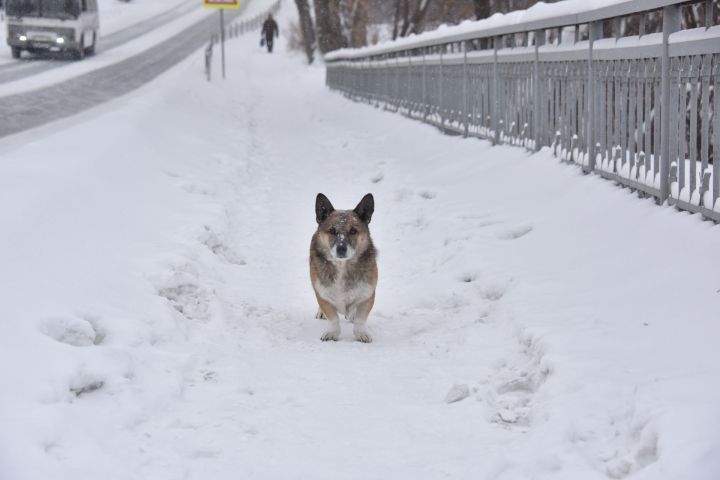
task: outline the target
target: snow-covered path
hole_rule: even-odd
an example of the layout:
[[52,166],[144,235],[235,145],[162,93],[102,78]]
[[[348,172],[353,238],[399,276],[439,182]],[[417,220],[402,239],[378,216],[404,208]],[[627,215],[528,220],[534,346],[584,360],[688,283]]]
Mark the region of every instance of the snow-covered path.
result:
[[[78,117],[58,133],[56,124],[0,141],[0,286],[4,314],[0,321],[0,479],[374,479],[401,478],[714,480],[719,476],[720,395],[718,227],[639,199],[605,181],[556,162],[546,151],[533,156],[519,149],[443,136],[432,128],[345,99],[324,89],[322,68],[304,68],[300,58],[259,51],[255,37],[230,43],[227,82],[205,83],[199,57],[188,60],[137,92]],[[314,227],[314,197],[324,191],[337,207],[352,208],[367,191],[375,194],[376,210],[370,230],[380,251],[378,300],[368,323],[375,343],[354,343],[347,324],[340,342],[323,344],[307,270],[307,250]],[[447,404],[448,393],[462,400]]]

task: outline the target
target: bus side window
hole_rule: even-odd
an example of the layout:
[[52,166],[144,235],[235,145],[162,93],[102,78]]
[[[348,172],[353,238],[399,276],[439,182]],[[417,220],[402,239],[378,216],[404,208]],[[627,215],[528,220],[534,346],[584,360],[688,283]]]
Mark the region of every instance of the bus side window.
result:
[[81,9],[83,12],[87,12],[87,1],[89,0],[81,0]]

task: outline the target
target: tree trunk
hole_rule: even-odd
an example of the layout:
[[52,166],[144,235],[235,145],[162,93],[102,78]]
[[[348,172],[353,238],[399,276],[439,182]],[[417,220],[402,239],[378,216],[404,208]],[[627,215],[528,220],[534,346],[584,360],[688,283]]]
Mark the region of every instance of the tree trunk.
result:
[[409,27],[410,20],[410,16],[409,1],[411,0],[403,0],[402,4],[401,13],[401,19],[402,21],[399,33],[399,36],[403,37],[407,35],[407,31]]
[[402,27],[404,27],[400,35],[404,37],[409,35],[412,33],[416,34],[422,32],[425,15],[431,3],[431,0],[419,0],[409,21]]
[[476,20],[487,18],[491,15],[491,0],[473,0],[474,9],[475,13]]
[[343,39],[337,0],[315,0],[314,4],[318,41],[318,47],[322,53],[326,53],[330,51],[336,50],[345,46]]
[[350,45],[354,48],[362,47],[367,45],[367,35],[368,13],[368,0],[356,0],[356,4],[354,6],[354,10],[352,18],[352,23]]
[[316,44],[315,32],[309,4],[307,0],[295,0],[298,10],[301,29],[305,49],[309,64],[313,63]]
[[402,0],[395,0],[394,15],[392,38],[394,41],[398,37],[399,31],[400,18],[401,4]]

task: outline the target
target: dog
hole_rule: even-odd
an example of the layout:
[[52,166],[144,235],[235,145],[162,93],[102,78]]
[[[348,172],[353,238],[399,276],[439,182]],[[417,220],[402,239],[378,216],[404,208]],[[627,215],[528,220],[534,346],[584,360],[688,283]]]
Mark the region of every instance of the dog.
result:
[[338,341],[341,331],[339,315],[344,315],[353,325],[354,336],[357,341],[369,343],[373,340],[366,327],[366,322],[374,303],[378,274],[376,262],[377,252],[370,236],[369,226],[374,210],[374,199],[372,194],[365,195],[354,210],[335,210],[329,199],[320,192],[316,198],[315,210],[318,227],[312,238],[310,246],[310,277],[319,307],[316,318],[328,319],[329,325],[321,337],[321,341]]

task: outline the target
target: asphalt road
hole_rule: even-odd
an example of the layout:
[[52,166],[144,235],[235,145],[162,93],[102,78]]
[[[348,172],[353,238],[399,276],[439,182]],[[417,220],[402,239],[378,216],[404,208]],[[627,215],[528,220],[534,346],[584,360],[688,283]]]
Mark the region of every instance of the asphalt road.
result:
[[[130,26],[106,36],[100,36],[96,50],[99,54],[134,39],[179,17],[198,7],[197,0],[190,2],[184,3],[136,24]],[[69,55],[55,54],[40,54],[38,55],[25,55],[19,60],[0,65],[0,84],[16,80],[46,71],[61,67],[68,63]]]
[[[208,42],[212,34],[218,31],[218,15],[211,15],[184,31],[161,43],[128,59],[45,88],[8,96],[0,97],[0,138],[70,116],[127,93],[150,81],[197,50]],[[248,2],[243,2],[240,9],[226,11],[226,23],[242,13]]]

